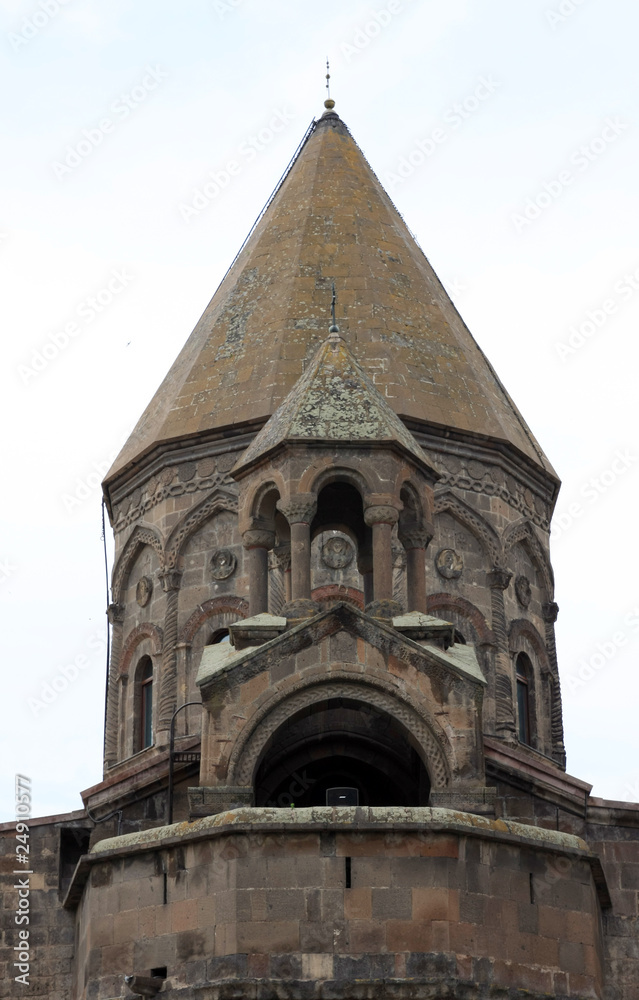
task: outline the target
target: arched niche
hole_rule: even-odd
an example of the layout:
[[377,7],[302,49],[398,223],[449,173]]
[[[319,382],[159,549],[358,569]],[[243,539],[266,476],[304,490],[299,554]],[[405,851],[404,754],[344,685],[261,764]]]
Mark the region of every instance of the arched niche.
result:
[[264,747],[255,776],[255,805],[287,807],[321,806],[326,804],[328,789],[338,787],[356,788],[359,804],[365,806],[404,806],[427,805],[430,788],[430,778],[413,740],[402,724],[380,708],[348,697],[333,697],[300,709],[282,723]]

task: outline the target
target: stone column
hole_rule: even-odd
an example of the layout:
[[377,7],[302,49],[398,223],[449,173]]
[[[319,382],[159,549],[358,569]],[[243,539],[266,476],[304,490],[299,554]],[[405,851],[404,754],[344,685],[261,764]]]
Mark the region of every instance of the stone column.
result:
[[487,580],[491,593],[491,605],[492,627],[496,642],[495,657],[495,720],[497,736],[512,742],[516,742],[516,724],[513,697],[513,682],[507,632],[504,593],[512,577],[512,572],[500,568],[496,568],[488,574]]
[[287,501],[278,501],[277,507],[289,522],[291,534],[291,601],[306,600],[311,600],[311,548],[310,527],[317,509],[317,497],[312,494],[297,494]]
[[393,525],[398,521],[399,513],[396,508],[388,504],[371,506],[365,509],[364,515],[365,523],[372,528],[373,540],[373,593],[375,601],[393,601],[392,575],[393,571],[393,560],[391,540]]
[[116,764],[118,759],[118,748],[119,714],[118,710],[119,692],[118,675],[123,637],[123,628],[125,608],[122,604],[111,603],[107,610],[108,621],[112,628],[110,663],[108,669],[108,682],[104,746],[104,767],[105,771]]
[[176,569],[164,571],[160,576],[163,588],[167,596],[165,619],[158,707],[158,718],[155,739],[156,746],[168,743],[171,718],[177,706],[177,644],[179,591],[182,572]]
[[364,607],[366,608],[373,600],[373,562],[372,551],[367,549],[358,552],[358,569],[363,579]]
[[427,601],[425,556],[426,549],[432,537],[424,528],[413,527],[404,529],[400,526],[399,539],[406,552],[407,600],[408,604],[407,611],[416,611],[427,613],[426,599]]
[[268,551],[274,546],[275,536],[273,531],[256,528],[244,532],[242,537],[244,548],[248,551],[249,563],[249,612],[250,616],[268,612]]
[[542,614],[545,625],[545,631],[546,647],[552,672],[551,687],[552,694],[550,710],[551,714],[551,727],[552,757],[565,768],[566,762],[566,757],[564,741],[562,704],[559,677],[554,625],[558,617],[559,607],[555,602],[548,602],[542,606]]
[[274,551],[277,563],[281,571],[284,583],[284,602],[287,603],[291,601],[291,545],[288,543],[277,546]]

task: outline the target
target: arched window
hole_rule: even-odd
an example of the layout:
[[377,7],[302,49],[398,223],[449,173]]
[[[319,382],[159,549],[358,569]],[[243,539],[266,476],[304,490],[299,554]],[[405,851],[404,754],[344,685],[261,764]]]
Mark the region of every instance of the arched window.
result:
[[139,735],[139,751],[153,745],[153,665],[150,657],[144,656],[138,665],[139,707],[138,729]]
[[533,674],[531,661],[525,653],[518,653],[516,660],[517,721],[518,727],[518,737],[520,742],[527,745],[532,745],[531,699],[532,695],[531,687]]
[[212,633],[206,645],[210,645],[230,642],[230,633],[228,629],[222,628]]

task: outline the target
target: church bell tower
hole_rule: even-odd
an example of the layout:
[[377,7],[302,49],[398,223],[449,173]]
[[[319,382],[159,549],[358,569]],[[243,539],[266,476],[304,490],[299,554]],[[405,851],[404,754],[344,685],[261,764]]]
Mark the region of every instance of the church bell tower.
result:
[[[489,997],[600,996],[602,887],[586,844],[562,825],[559,812],[584,794],[566,774],[554,624],[557,615],[547,537],[559,479],[329,99],[271,201],[110,470],[103,489],[117,545],[109,612],[113,637],[108,689],[103,782],[84,794],[91,814],[106,817],[91,836],[96,878],[83,889],[79,962],[86,980],[78,997],[108,997],[123,963],[94,930],[106,913],[117,926],[125,904],[111,889],[123,879],[140,901],[126,963],[174,997],[303,996]],[[547,871],[569,859],[563,876],[591,950],[579,974],[558,944],[563,907]],[[555,930],[540,930],[529,911],[542,900],[556,918]]]

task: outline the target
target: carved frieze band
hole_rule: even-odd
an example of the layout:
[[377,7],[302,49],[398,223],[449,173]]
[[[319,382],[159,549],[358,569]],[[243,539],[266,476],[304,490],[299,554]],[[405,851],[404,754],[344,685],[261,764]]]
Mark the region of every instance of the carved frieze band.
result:
[[114,506],[114,530],[118,532],[124,529],[165,499],[214,490],[222,490],[235,498],[237,491],[237,485],[227,473],[215,472],[215,459],[205,459],[198,462],[189,462],[177,467],[171,467],[154,476],[142,487],[136,488],[129,496],[124,498]]
[[469,460],[450,455],[437,455],[437,467],[441,474],[438,485],[450,487],[501,499],[514,509],[531,520],[539,527],[547,531],[549,527],[550,513],[549,503],[500,467],[483,463],[476,460]]

